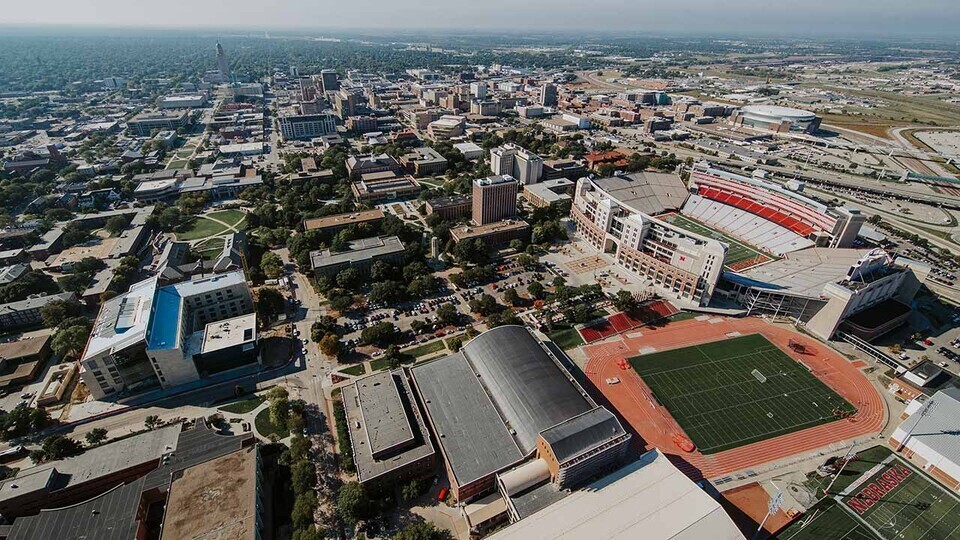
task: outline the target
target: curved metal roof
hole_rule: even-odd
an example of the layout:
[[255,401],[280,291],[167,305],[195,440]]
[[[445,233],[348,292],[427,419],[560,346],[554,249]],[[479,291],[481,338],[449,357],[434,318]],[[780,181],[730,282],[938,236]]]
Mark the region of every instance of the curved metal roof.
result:
[[595,405],[562,367],[552,358],[544,347],[524,326],[500,326],[487,331],[465,345],[462,352],[486,389],[504,421],[515,431],[515,438],[525,454],[535,450],[538,434],[546,429],[592,409]]
[[779,117],[787,119],[800,120],[806,120],[815,118],[816,114],[812,112],[794,108],[772,105],[750,105],[742,107],[743,112],[766,116]]

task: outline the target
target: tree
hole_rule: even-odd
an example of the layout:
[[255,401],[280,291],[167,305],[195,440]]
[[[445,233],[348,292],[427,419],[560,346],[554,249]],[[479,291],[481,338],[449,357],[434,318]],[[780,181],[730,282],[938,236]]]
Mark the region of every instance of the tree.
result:
[[291,540],[326,540],[327,534],[325,530],[312,525],[309,525],[305,528],[294,530],[291,537]]
[[76,353],[82,350],[86,343],[90,330],[89,326],[83,326],[78,325],[58,330],[54,335],[51,342],[51,349],[60,356],[67,356]]
[[31,453],[31,458],[35,461],[42,462],[59,460],[77,455],[83,452],[83,448],[80,442],[62,435],[51,435],[44,439],[40,449]]
[[325,355],[339,360],[344,351],[343,345],[336,334],[332,333],[325,334],[318,343],[321,352]]
[[507,290],[504,294],[504,300],[508,303],[513,306],[517,306],[521,302],[521,298],[515,289],[512,288]]
[[505,325],[521,325],[522,322],[512,309],[506,309],[488,317],[486,322],[489,328],[492,328]]
[[144,424],[146,428],[150,430],[154,430],[161,425],[161,421],[157,415],[148,415],[144,420]]
[[397,281],[384,281],[386,282],[373,283],[368,294],[368,298],[371,303],[387,305],[392,305],[403,300],[404,294],[406,290],[401,282]]
[[108,432],[105,428],[94,428],[84,436],[86,441],[89,446],[94,446],[99,444],[106,440]]
[[638,302],[630,292],[626,290],[619,290],[612,300],[615,307],[620,311],[629,313],[635,310],[638,306]]
[[413,280],[408,286],[407,291],[410,296],[414,298],[424,298],[436,292],[437,288],[437,281],[432,275],[423,275]]
[[276,279],[281,276],[283,268],[283,263],[280,257],[273,252],[267,251],[261,259],[261,268],[268,279]]
[[344,294],[343,290],[337,289],[328,296],[330,307],[341,313],[352,306],[354,302],[354,300],[352,296],[348,294]]
[[297,529],[303,529],[314,525],[314,516],[318,503],[316,495],[311,491],[307,491],[297,496],[291,514],[291,519],[293,526]]
[[382,260],[375,261],[371,268],[371,280],[375,282],[387,281],[394,277],[396,274],[397,269],[393,265],[386,261]]
[[121,215],[117,215],[112,217],[108,219],[104,227],[110,234],[115,236],[121,233],[125,229],[127,225],[127,221],[125,217]]
[[311,491],[317,485],[317,473],[316,468],[310,460],[304,459],[295,462],[291,467],[291,484],[295,494],[299,494]]
[[446,325],[455,325],[459,320],[460,314],[456,307],[453,303],[444,303],[439,306],[436,311],[436,315],[441,322]]
[[290,403],[288,398],[285,397],[277,399],[271,399],[269,406],[269,417],[272,424],[280,430],[284,430],[287,429],[288,422],[290,415]]
[[271,319],[275,316],[284,312],[286,305],[286,301],[282,293],[276,289],[272,288],[261,288],[258,293],[257,306],[257,312],[263,317],[267,319]]
[[20,437],[32,432],[40,430],[48,426],[51,420],[48,413],[40,409],[34,408],[24,405],[19,405],[9,412],[0,410],[0,440],[8,440]]
[[360,283],[361,277],[359,271],[355,268],[350,267],[343,270],[338,273],[336,278],[336,282],[339,287],[349,290],[355,290]]
[[356,523],[368,517],[371,510],[370,502],[367,494],[362,485],[355,481],[344,484],[340,489],[337,500],[337,509],[342,519],[351,527],[356,525]]
[[534,281],[527,287],[527,291],[532,297],[537,298],[541,298],[544,292],[544,288],[542,284],[538,281]]
[[62,300],[54,300],[43,306],[40,310],[40,314],[45,326],[50,327],[56,327],[67,318],[76,316],[80,310],[80,305],[76,302],[70,302]]
[[470,300],[469,305],[472,312],[480,314],[482,316],[488,316],[500,310],[501,307],[494,297],[488,294],[483,294],[478,298]]
[[382,321],[361,331],[361,340],[366,344],[371,344],[382,345],[392,340],[396,337],[397,329],[393,323],[386,321]]
[[433,523],[423,521],[408,524],[393,536],[391,540],[451,540],[452,537],[449,531],[437,528]]

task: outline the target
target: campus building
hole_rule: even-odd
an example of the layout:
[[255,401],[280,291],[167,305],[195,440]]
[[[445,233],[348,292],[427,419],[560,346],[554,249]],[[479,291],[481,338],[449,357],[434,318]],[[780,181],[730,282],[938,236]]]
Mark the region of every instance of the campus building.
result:
[[474,225],[484,225],[510,218],[516,215],[516,207],[518,183],[512,176],[506,174],[473,180],[472,197],[472,221]]
[[349,432],[354,461],[360,483],[369,488],[375,489],[388,488],[410,480],[427,476],[433,472],[436,453],[422,415],[416,403],[405,369],[383,371],[360,379],[342,389],[343,401]]
[[323,113],[318,114],[280,115],[278,119],[280,133],[284,140],[310,139],[336,133],[336,125],[334,115]]
[[99,399],[118,392],[137,392],[158,388],[168,388],[195,381],[210,375],[259,363],[258,338],[251,294],[241,270],[160,287],[157,276],[134,284],[127,292],[103,303],[81,358],[81,376],[94,398]]
[[634,174],[597,179],[583,178],[577,181],[571,215],[579,235],[598,252],[610,254],[619,266],[644,280],[644,285],[662,296],[703,306],[709,302],[721,274],[727,246],[717,241],[685,230],[657,217],[677,211],[687,198],[686,187],[677,175],[666,173],[634,173]]
[[[497,476],[528,462],[537,471],[536,480],[525,488],[549,484],[544,490],[553,492],[573,486],[616,466],[623,456],[630,438],[615,417],[597,405],[563,366],[562,351],[548,343],[540,341],[526,327],[509,325],[491,329],[465,344],[458,353],[416,365],[410,370],[414,388],[425,410],[427,420],[443,457],[453,493],[458,501],[465,502],[493,492],[498,484]],[[507,478],[505,482],[514,494],[524,490]]]
[[203,419],[197,419],[192,426],[181,424],[166,426],[92,448],[77,456],[46,463],[18,471],[16,475],[0,484],[0,511],[10,524],[4,526],[6,540],[64,539],[81,537],[103,540],[145,538],[173,539],[190,538],[232,538],[253,540],[268,537],[270,520],[269,487],[265,485],[260,452],[253,434],[223,435],[210,428]]
[[491,150],[491,169],[494,175],[510,175],[523,185],[535,184],[540,181],[543,174],[543,160],[538,156],[512,143],[509,143]]
[[398,265],[402,263],[405,251],[402,243],[396,235],[388,237],[374,237],[355,240],[350,242],[346,251],[333,252],[329,249],[310,252],[311,267],[316,277],[335,276],[343,270],[349,268],[353,268],[359,271],[362,277],[368,276],[373,264],[378,261],[384,261]]
[[952,387],[937,392],[932,396],[924,395],[908,403],[906,411],[909,415],[893,433],[889,441],[890,446],[910,459],[913,464],[919,467],[955,492],[960,492],[960,419],[960,388]]

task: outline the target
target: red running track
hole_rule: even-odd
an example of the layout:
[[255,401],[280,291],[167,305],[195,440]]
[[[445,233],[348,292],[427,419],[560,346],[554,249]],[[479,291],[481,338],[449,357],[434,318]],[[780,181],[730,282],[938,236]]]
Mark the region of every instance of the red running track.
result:
[[[689,320],[674,322],[659,328],[645,328],[640,336],[631,338],[622,336],[616,341],[582,347],[588,356],[585,372],[588,378],[640,437],[648,450],[656,447],[669,456],[689,477],[712,479],[843,441],[879,432],[885,425],[887,413],[882,397],[856,366],[828,347],[813,339],[755,318],[738,319],[717,317],[709,320]],[[793,357],[797,355],[787,345],[791,339],[803,343],[809,352],[800,358],[820,379],[858,409],[851,417],[709,455],[682,452],[674,445],[673,434],[683,432],[667,409],[654,401],[648,388],[634,370],[623,370],[617,364],[618,360],[634,356],[643,348],[654,348],[657,352],[725,339],[735,332],[741,335],[759,333]],[[614,376],[622,381],[610,386],[603,381]]]

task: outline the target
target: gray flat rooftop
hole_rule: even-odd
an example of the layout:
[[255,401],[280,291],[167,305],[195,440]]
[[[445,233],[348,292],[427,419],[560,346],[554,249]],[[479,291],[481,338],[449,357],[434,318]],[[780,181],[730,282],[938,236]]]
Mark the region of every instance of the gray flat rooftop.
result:
[[835,283],[844,279],[851,266],[871,251],[867,249],[846,249],[812,248],[787,254],[783,259],[771,262],[740,273],[726,273],[725,278],[731,281],[750,285],[757,288],[778,291],[795,295],[814,298],[819,297],[827,283]]
[[595,185],[621,203],[635,210],[645,214],[654,216],[669,211],[676,211],[682,206],[689,194],[685,185],[678,175],[671,173],[661,173],[644,172],[591,180]]
[[[413,395],[402,369],[383,372],[361,379],[354,384],[343,387],[342,393],[358,476],[361,482],[366,482],[405,465],[434,455],[435,449],[428,435],[425,422],[419,410],[413,403]],[[371,439],[388,451],[380,454],[377,458],[373,457]],[[388,393],[385,399],[393,401],[390,412],[384,410],[383,405],[375,400]],[[365,386],[362,397],[357,393],[360,386]],[[389,441],[396,443],[392,447],[386,446]],[[389,396],[389,388],[393,389],[393,397]],[[408,432],[410,439],[403,439]]]
[[411,371],[447,461],[460,486],[500,470],[521,460],[524,455],[514,440],[489,397],[479,382],[477,377],[462,354],[455,354],[415,366]]
[[309,252],[313,269],[365,260],[377,257],[404,252],[404,246],[397,236],[389,237],[374,237],[357,240],[350,242],[348,251],[334,252],[327,250]]
[[598,447],[613,439],[624,436],[625,432],[618,419],[609,411],[601,406],[572,418],[543,431],[541,435],[550,445],[552,450],[558,461],[562,463],[588,451]]
[[361,379],[355,383],[358,401],[366,430],[366,439],[373,455],[378,457],[385,452],[411,442],[414,438],[414,432],[405,412],[399,389],[391,371],[384,371]]

